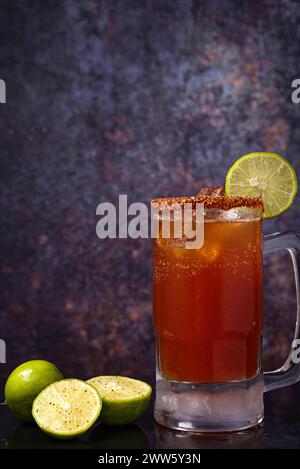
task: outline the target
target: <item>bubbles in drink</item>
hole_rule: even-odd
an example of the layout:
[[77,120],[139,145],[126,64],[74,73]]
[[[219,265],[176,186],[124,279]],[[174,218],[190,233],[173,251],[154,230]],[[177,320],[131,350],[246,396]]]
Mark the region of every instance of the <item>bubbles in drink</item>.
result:
[[[255,375],[258,364],[258,350],[261,334],[261,293],[260,289],[262,272],[261,235],[261,220],[240,218],[240,211],[228,210],[226,217],[223,213],[215,213],[212,220],[205,219],[204,245],[197,249],[186,249],[184,239],[154,240],[154,306],[155,328],[159,342],[161,365],[161,370],[165,376],[178,380],[198,382],[236,380],[241,376],[248,377]],[[218,368],[214,366],[216,354],[214,340],[216,336],[222,341],[223,347],[220,353],[226,360],[226,365]],[[239,341],[241,352],[237,355],[236,348],[231,346],[232,341]]]

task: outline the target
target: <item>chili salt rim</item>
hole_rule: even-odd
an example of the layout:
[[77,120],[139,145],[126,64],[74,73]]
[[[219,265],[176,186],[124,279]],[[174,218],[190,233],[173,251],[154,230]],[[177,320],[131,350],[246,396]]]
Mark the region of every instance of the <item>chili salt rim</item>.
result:
[[263,210],[263,202],[260,197],[240,196],[216,196],[198,195],[200,196],[182,197],[156,198],[151,201],[151,205],[156,206],[161,206],[165,207],[170,206],[174,204],[178,204],[182,206],[185,204],[192,204],[193,209],[197,203],[203,203],[205,208],[209,209],[210,208],[224,210],[228,210],[239,207],[255,208],[259,208]]

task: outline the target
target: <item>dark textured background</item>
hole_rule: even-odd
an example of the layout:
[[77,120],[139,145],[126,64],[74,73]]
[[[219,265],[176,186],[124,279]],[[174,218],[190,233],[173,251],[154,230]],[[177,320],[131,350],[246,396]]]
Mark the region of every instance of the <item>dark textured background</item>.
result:
[[[155,369],[151,317],[151,248],[149,240],[98,240],[95,233],[97,203],[116,200],[119,193],[127,193],[130,201],[146,201],[156,196],[193,194],[209,183],[222,183],[227,170],[237,156],[256,150],[276,150],[288,158],[299,172],[300,106],[291,103],[291,81],[299,75],[300,11],[298,1],[199,1],[87,0],[83,2],[72,0],[22,1],[0,0],[0,77],[7,83],[7,104],[0,105],[1,216],[0,233],[1,289],[0,337],[7,341],[7,365],[0,368],[2,377],[24,359],[44,357],[57,363],[67,374],[85,377],[106,372],[127,374],[151,380]],[[268,368],[281,363],[287,351],[295,314],[294,290],[291,267],[286,257],[276,254],[269,257],[266,264],[266,312],[265,363]],[[293,207],[278,219],[264,223],[266,232],[300,229],[300,210],[298,196]]]

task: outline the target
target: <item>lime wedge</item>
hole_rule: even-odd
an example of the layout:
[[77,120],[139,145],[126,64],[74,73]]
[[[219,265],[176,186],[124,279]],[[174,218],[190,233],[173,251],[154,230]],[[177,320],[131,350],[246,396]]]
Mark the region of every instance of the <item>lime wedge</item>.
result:
[[279,215],[288,209],[292,204],[297,193],[298,187],[297,176],[294,169],[288,161],[277,153],[263,152],[255,152],[243,156],[235,162],[229,170],[226,177],[225,189],[226,195],[233,196],[261,196],[264,206],[264,218],[272,218]]
[[33,405],[32,414],[38,426],[46,433],[54,437],[64,439],[72,438],[82,434],[90,428],[99,416],[102,407],[102,403],[98,393],[95,388],[83,381],[75,379],[67,379],[53,383],[43,390],[35,399]]
[[101,421],[108,425],[124,425],[132,423],[144,413],[149,403],[152,391],[151,386],[144,382],[126,377],[116,376],[100,376],[89,379],[88,383],[95,387],[99,394],[103,403],[103,407],[101,415]]

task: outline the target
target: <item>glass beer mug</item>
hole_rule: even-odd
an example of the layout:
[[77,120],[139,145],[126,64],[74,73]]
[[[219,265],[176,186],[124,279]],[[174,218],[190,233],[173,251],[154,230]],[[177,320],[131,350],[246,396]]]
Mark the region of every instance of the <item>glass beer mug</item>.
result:
[[[299,336],[300,313],[299,302],[299,276],[298,272],[300,240],[298,233],[278,233],[262,237],[262,203],[259,198],[198,196],[190,198],[156,199],[151,202],[159,225],[156,236],[153,240],[153,303],[156,344],[157,372],[155,412],[155,419],[158,423],[174,429],[197,432],[220,432],[246,429],[258,425],[264,417],[263,392],[296,383],[300,376],[300,370],[295,357],[295,345]],[[287,248],[291,256],[295,275],[297,302],[297,318],[294,339],[289,356],[281,368],[273,372],[263,373],[262,368],[263,297],[263,254],[269,253]],[[194,209],[198,203],[204,207],[202,223],[204,234],[204,241],[201,247],[187,247],[185,235],[175,237],[173,226],[177,216],[169,217],[171,235],[164,238],[161,227],[165,212],[174,204],[177,208],[187,204]]]

